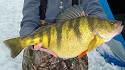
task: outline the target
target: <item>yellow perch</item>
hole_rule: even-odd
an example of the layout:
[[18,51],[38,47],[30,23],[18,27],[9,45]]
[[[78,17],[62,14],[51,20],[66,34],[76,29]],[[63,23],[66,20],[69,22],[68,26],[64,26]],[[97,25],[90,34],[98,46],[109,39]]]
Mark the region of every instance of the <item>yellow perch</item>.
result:
[[34,45],[40,42],[44,43],[43,44],[43,47],[51,50],[57,54],[60,58],[67,58],[65,59],[72,58],[78,56],[78,58],[82,57],[84,55],[88,52],[89,52],[95,47],[105,42],[107,42],[113,38],[113,37],[117,35],[122,31],[123,27],[120,21],[113,21],[96,17],[83,16],[81,17],[80,15],[82,11],[80,11],[81,7],[82,6],[76,6],[76,5],[68,9],[63,13],[60,15],[56,24],[48,25],[44,27],[40,27],[36,32],[34,35],[30,35],[30,36],[14,38],[7,40],[4,41],[5,45],[11,49],[11,54],[12,58],[16,57],[24,48],[30,45]]

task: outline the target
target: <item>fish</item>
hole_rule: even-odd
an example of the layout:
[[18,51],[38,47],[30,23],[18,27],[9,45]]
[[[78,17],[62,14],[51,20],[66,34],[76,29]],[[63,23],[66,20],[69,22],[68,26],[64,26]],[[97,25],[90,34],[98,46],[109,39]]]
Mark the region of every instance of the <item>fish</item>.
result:
[[38,28],[38,29],[34,31],[32,35],[26,36],[22,36],[9,39],[3,41],[7,48],[8,47],[11,51],[11,57],[14,58],[26,47],[30,46],[31,45],[35,45],[41,42],[42,42],[44,48],[48,49],[54,52],[55,53],[61,58],[67,59],[76,57],[80,58],[86,54],[92,51],[95,47],[111,40],[112,38],[120,33],[121,33],[122,30],[124,26],[123,26],[121,21],[114,20],[110,20],[98,17],[92,16],[81,16],[81,14],[83,11],[83,10],[82,6],[78,5],[75,5],[67,9],[62,13],[58,16],[56,23],[53,24],[49,22],[47,26],[42,26]]

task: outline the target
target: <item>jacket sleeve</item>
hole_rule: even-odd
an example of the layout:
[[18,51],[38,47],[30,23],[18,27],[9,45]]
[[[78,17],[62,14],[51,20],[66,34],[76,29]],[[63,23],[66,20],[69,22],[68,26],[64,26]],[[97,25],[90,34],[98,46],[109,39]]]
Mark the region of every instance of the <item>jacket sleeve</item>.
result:
[[24,0],[24,4],[22,12],[23,13],[23,17],[21,23],[20,36],[26,36],[30,34],[36,29],[40,26],[40,21],[39,23],[40,19],[39,12],[40,1],[38,0]]
[[82,5],[83,9],[87,15],[88,14],[90,16],[97,16],[102,18],[106,18],[107,20],[107,17],[104,11],[100,5],[98,1],[99,0],[82,0]]

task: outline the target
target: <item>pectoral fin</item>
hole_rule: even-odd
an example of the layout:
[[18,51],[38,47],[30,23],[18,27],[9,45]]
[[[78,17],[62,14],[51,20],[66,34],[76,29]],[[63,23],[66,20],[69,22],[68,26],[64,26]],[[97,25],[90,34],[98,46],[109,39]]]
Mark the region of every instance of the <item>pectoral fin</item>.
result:
[[84,51],[79,55],[78,56],[77,58],[81,58],[83,56],[87,53],[88,49]]
[[88,46],[88,52],[92,51],[96,45],[97,39],[95,35],[94,37],[90,42]]
[[86,54],[88,52],[92,51],[93,49],[96,45],[97,39],[95,35],[94,37],[90,42],[88,46],[88,49],[84,51],[79,55],[78,54],[78,58],[80,58]]

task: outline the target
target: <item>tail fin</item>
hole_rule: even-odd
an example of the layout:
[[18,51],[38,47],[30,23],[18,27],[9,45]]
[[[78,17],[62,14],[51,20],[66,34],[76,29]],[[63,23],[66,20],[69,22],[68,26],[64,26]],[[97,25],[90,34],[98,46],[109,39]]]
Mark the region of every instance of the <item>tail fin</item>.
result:
[[25,48],[23,46],[22,48],[20,37],[16,37],[18,38],[14,38],[7,40],[3,41],[6,46],[11,50],[11,57],[14,58]]

